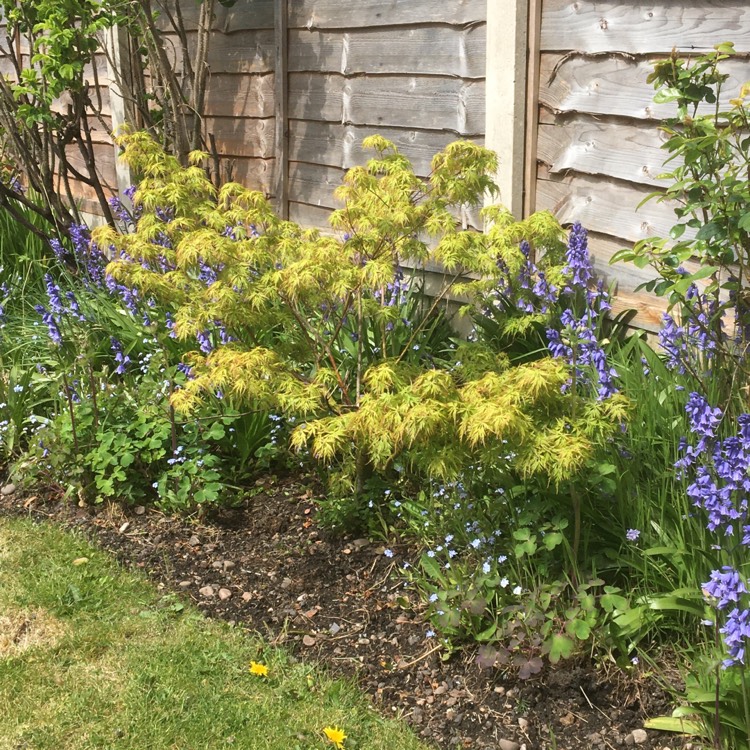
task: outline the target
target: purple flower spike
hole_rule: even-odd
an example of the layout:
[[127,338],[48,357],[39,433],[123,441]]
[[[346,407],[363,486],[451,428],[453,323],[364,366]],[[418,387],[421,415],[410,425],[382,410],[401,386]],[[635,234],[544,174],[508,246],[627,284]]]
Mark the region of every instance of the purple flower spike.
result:
[[567,263],[565,267],[565,273],[570,274],[572,278],[565,292],[571,292],[574,288],[587,289],[589,282],[593,276],[593,268],[588,250],[587,231],[577,221],[571,228],[566,256]]

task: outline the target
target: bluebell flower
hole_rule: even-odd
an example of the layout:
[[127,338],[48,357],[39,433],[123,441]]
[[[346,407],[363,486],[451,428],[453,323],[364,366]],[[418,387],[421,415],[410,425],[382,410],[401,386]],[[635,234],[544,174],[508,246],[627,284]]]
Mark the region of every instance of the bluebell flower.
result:
[[49,336],[53,343],[59,347],[62,343],[62,336],[54,316],[51,312],[49,312],[43,305],[39,304],[34,308],[42,317],[43,321],[47,327]]
[[740,596],[747,593],[747,589],[737,570],[730,566],[724,566],[721,571],[716,570],[712,571],[710,580],[702,585],[702,590],[705,596],[716,601],[716,608],[720,610],[725,608],[731,603],[735,603],[739,602]]
[[115,355],[115,361],[117,365],[114,373],[121,375],[125,374],[128,366],[131,362],[130,358],[124,351],[121,343],[116,338],[112,337],[110,338],[111,348]]
[[729,653],[729,658],[723,661],[724,668],[739,664],[745,664],[746,648],[747,639],[750,638],[750,610],[735,608],[728,614],[724,626],[719,630]]
[[572,277],[566,288],[566,292],[571,292],[575,289],[586,289],[593,276],[593,268],[588,249],[587,232],[580,223],[576,222],[570,231],[566,255],[566,265],[563,271]]

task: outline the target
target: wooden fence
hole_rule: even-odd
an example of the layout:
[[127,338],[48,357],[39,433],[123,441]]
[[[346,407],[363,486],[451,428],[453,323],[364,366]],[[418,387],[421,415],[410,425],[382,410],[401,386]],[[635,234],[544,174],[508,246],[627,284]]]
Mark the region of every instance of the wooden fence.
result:
[[[663,302],[635,289],[651,276],[629,264],[608,265],[613,252],[640,239],[666,233],[674,220],[670,206],[651,202],[636,208],[646,194],[659,187],[664,157],[659,121],[671,109],[653,103],[653,90],[645,81],[654,61],[669,54],[674,47],[685,53],[702,52],[723,41],[733,41],[739,51],[750,54],[750,7],[742,0],[688,0],[643,4],[606,0],[456,0],[240,0],[230,9],[219,6],[211,45],[206,130],[214,135],[228,175],[275,198],[282,214],[308,226],[326,227],[328,215],[337,204],[333,194],[347,168],[363,163],[362,138],[377,132],[394,141],[423,177],[428,174],[432,155],[456,138],[470,138],[500,151],[502,200],[517,213],[549,208],[565,223],[579,220],[589,229],[598,271],[619,286],[618,307],[637,307],[639,324],[651,329],[658,324]],[[750,65],[744,57],[728,66],[731,92],[750,76]],[[102,144],[101,170],[109,183],[115,184],[113,151]],[[116,96],[104,90],[106,115],[118,121]],[[99,83],[106,90],[107,66],[100,60]],[[469,225],[480,226],[475,213],[464,217]],[[196,3],[182,0],[187,16]]]
[[[639,309],[639,323],[649,329],[658,325],[664,302],[633,290],[652,277],[648,269],[639,270],[631,264],[608,265],[613,252],[651,236],[666,236],[675,219],[672,205],[651,201],[638,208],[644,197],[666,183],[658,178],[665,170],[664,134],[659,129],[660,118],[675,113],[674,105],[653,103],[654,89],[646,80],[655,60],[668,56],[674,48],[685,54],[703,53],[722,42],[733,41],[738,52],[750,53],[750,8],[744,0],[663,2],[643,4],[618,1],[572,2],[568,0],[541,0],[540,9],[539,74],[535,94],[538,98],[535,159],[538,168],[529,188],[535,193],[534,208],[552,210],[562,222],[579,221],[588,228],[599,271],[617,283],[619,306]],[[731,77],[725,87],[726,99],[735,95],[744,81],[750,79],[750,63],[744,58],[725,66]]]

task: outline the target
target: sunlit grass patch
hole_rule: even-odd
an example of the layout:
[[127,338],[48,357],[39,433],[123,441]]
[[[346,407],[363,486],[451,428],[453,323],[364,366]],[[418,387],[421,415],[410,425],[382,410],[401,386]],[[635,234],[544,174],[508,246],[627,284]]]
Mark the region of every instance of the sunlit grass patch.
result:
[[1,520],[0,525],[0,607],[8,632],[35,613],[40,635],[23,647],[0,651],[0,703],[5,709],[0,728],[0,750],[22,747],[37,750],[90,750],[97,748],[124,750],[196,749],[234,747],[252,750],[304,750],[332,747],[324,728],[341,727],[346,734],[344,749],[417,750],[424,747],[403,725],[381,718],[350,684],[334,681],[247,633],[207,619],[173,596],[161,596],[142,578],[124,571],[77,536],[48,525],[35,525],[27,521]]

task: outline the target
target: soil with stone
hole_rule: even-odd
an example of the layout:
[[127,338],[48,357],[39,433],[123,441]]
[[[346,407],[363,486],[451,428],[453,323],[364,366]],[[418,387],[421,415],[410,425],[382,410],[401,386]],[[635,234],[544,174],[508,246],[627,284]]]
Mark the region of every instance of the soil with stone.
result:
[[125,567],[139,569],[152,578],[163,592],[173,592],[192,601],[206,614],[259,632],[273,644],[290,649],[301,659],[320,663],[333,675],[353,678],[382,714],[403,717],[423,739],[439,748],[520,750],[606,750],[623,747],[653,749],[690,747],[684,738],[642,728],[645,718],[670,713],[669,695],[644,674],[626,674],[613,669],[603,670],[584,660],[562,662],[523,682],[503,671],[480,669],[471,650],[456,652],[444,661],[445,652],[438,639],[429,637],[420,602],[399,577],[398,569],[404,561],[414,562],[415,549],[393,544],[394,558],[385,557],[383,547],[366,539],[334,536],[317,524],[314,483],[270,476],[258,481],[255,495],[240,508],[219,511],[199,521],[169,517],[149,508],[127,508],[115,505],[77,506],[53,493],[29,494],[5,486],[0,494],[0,513],[50,519],[84,531],[94,542],[114,554]]

